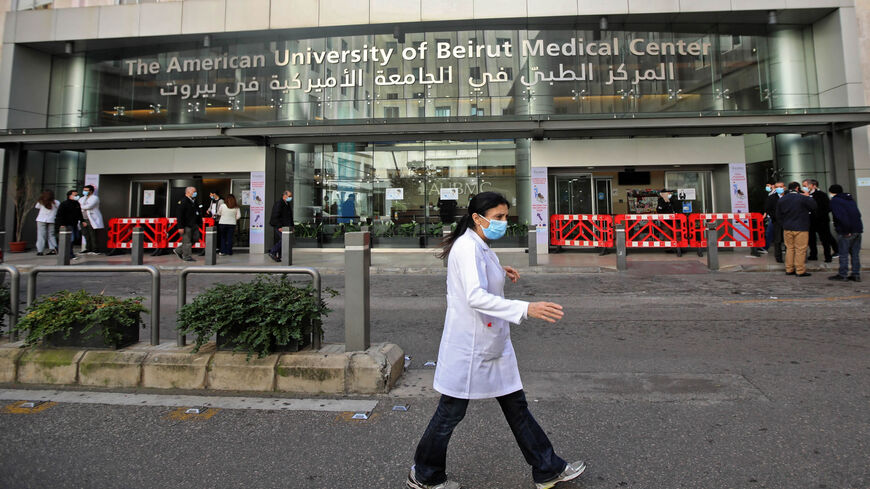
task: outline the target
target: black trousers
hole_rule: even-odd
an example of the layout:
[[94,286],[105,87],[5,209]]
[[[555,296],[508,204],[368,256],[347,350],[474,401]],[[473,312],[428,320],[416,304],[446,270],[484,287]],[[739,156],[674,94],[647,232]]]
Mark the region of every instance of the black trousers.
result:
[[830,231],[830,222],[826,220],[824,221],[815,221],[811,222],[808,247],[810,259],[818,259],[818,253],[816,236],[817,234],[822,245],[825,260],[831,260],[832,256],[832,250],[837,250],[838,246]]

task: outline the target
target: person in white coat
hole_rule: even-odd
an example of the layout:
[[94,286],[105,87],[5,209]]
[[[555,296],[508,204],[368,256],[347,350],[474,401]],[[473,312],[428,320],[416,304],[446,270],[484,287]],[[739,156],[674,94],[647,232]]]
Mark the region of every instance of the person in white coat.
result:
[[99,199],[95,194],[95,189],[93,185],[85,185],[82,191],[82,195],[79,200],[84,220],[82,223],[82,232],[85,238],[83,254],[99,254],[101,249],[99,237],[104,227],[103,217],[99,208]]
[[461,485],[446,478],[447,447],[454,428],[462,420],[470,399],[496,398],[522,452],[528,464],[532,466],[532,476],[537,489],[549,489],[557,483],[577,478],[587,467],[582,460],[568,464],[556,454],[548,438],[528,409],[510,336],[510,323],[518,324],[528,317],[538,318],[553,323],[563,316],[561,305],[549,302],[529,302],[504,299],[505,277],[516,283],[520,274],[511,267],[502,267],[489,242],[501,238],[506,231],[509,203],[501,194],[483,191],[470,200],[467,215],[462,217],[453,233],[442,243],[442,255],[448,258],[447,287],[447,310],[434,379],[434,389],[442,394],[437,408],[417,447],[406,484],[409,489],[461,489]]

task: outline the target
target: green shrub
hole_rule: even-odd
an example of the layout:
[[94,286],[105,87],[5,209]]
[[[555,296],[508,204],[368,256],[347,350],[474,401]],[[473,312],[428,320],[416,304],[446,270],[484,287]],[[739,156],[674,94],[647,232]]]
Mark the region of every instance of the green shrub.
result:
[[[46,337],[60,332],[67,339],[73,331],[80,328],[83,336],[94,336],[99,334],[107,345],[117,344],[121,342],[124,330],[132,326],[144,326],[141,319],[141,313],[149,311],[142,305],[143,298],[139,297],[125,299],[99,294],[91,294],[83,290],[72,292],[64,290],[36,300],[27,308],[23,316],[16,324],[15,331],[26,334],[24,341],[27,346],[34,346]],[[100,332],[92,331],[95,327],[99,328]]]
[[[235,344],[234,351],[246,350],[249,360],[254,353],[261,359],[271,353],[276,346],[287,345],[291,340],[302,341],[303,330],[310,325],[318,330],[314,334],[321,334],[319,328],[321,318],[331,312],[323,299],[317,303],[313,286],[297,287],[284,276],[278,277],[258,276],[254,281],[231,284],[217,284],[196,297],[192,302],[183,306],[179,313],[177,323],[178,333],[196,335],[195,352],[214,335],[224,335]],[[324,290],[334,297],[337,293],[331,289]]]
[[11,303],[10,302],[10,291],[7,285],[3,284],[0,287],[0,328],[5,324],[6,317],[10,312]]

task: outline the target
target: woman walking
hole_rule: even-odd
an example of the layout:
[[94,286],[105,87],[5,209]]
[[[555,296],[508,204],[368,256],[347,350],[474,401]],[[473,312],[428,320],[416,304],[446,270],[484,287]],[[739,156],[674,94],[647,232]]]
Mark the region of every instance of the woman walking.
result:
[[219,249],[219,255],[223,256],[228,255],[232,255],[232,244],[235,228],[238,220],[241,216],[241,212],[238,207],[236,199],[233,194],[229,194],[225,201],[221,201],[220,205],[217,210],[217,214],[219,217],[218,225]]
[[418,445],[406,484],[409,489],[462,489],[459,483],[447,480],[446,469],[447,447],[454,428],[463,419],[470,399],[496,398],[522,452],[528,464],[532,466],[532,476],[537,489],[549,489],[559,482],[571,480],[581,475],[587,466],[581,461],[567,463],[555,453],[549,440],[528,409],[510,336],[509,323],[518,324],[529,316],[553,323],[563,316],[561,305],[549,302],[528,302],[505,299],[503,293],[505,277],[516,283],[520,274],[511,267],[502,267],[488,243],[502,237],[506,231],[509,203],[502,195],[492,192],[482,192],[471,199],[466,216],[462,217],[453,233],[442,243],[442,255],[448,257],[447,292],[447,309],[434,380],[434,389],[442,394],[437,408]]
[[36,219],[37,223],[37,256],[43,256],[47,247],[49,254],[57,254],[57,243],[55,231],[55,223],[58,207],[60,203],[54,199],[53,191],[49,190],[43,190],[39,199],[35,206],[39,211]]

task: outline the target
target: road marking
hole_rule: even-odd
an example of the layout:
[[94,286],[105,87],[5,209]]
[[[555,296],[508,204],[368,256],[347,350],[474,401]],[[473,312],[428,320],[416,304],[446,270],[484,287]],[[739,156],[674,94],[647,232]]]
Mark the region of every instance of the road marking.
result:
[[734,301],[724,301],[725,304],[756,303],[777,302],[803,302],[826,301],[832,301],[849,300],[865,298],[870,298],[870,294],[861,295],[840,297],[828,297],[806,298],[769,299],[738,300]]
[[54,390],[0,389],[0,400],[18,400],[22,399],[52,401],[56,403],[91,404],[174,407],[204,406],[212,408],[293,411],[356,412],[365,411],[373,411],[379,401],[370,400],[310,399],[210,396],[197,396],[185,395],[181,396],[167,395]]
[[181,407],[169,413],[166,417],[167,419],[185,421],[197,421],[206,420],[214,416],[221,409],[211,408],[207,409],[203,412],[199,413],[188,413],[189,407]]
[[11,414],[32,414],[41,412],[57,404],[56,402],[45,402],[34,407],[30,408],[21,406],[26,402],[22,400],[4,407],[3,412]]

